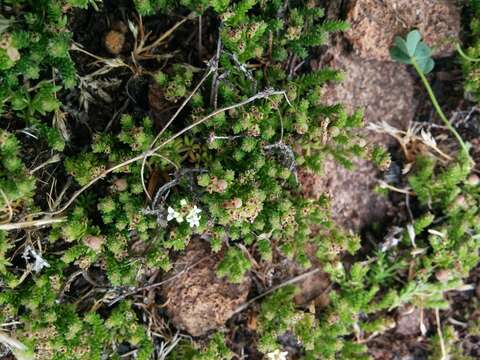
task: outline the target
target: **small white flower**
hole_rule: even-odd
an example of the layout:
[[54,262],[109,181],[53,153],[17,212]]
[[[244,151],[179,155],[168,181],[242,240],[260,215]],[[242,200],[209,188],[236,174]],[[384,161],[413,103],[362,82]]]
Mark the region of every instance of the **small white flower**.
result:
[[174,209],[172,207],[168,207],[167,211],[168,211],[167,217],[167,221],[170,221],[174,219],[175,217],[175,213],[176,213]]
[[200,214],[202,210],[200,209],[195,205],[190,211],[186,217],[186,219],[189,224],[192,228],[200,225],[199,220],[200,222],[201,216],[198,214]]
[[287,360],[287,358],[288,352],[285,351],[283,352],[278,349],[273,352],[271,352],[267,354],[267,358],[270,360]]
[[183,222],[183,218],[179,212],[175,211],[172,207],[168,207],[167,212],[168,212],[167,217],[167,221],[170,221],[174,219],[179,223],[181,223]]
[[180,201],[180,205],[183,207],[185,207],[187,204],[187,200],[185,199],[183,199]]

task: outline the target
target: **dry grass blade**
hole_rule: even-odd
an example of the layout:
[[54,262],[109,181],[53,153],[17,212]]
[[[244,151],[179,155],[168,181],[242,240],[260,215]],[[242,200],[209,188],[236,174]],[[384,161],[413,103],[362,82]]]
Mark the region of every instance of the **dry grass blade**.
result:
[[397,140],[401,147],[407,159],[412,157],[407,148],[407,144],[417,141],[422,143],[434,151],[448,162],[454,159],[440,149],[432,135],[424,130],[417,124],[412,125],[407,128],[407,130],[401,130],[384,121],[380,123],[371,123],[366,128],[372,131],[383,134],[388,134]]
[[[157,39],[152,43],[150,45],[144,46],[144,44],[148,36],[148,35],[144,38],[140,40],[140,44],[134,51],[133,55],[136,60],[147,59],[153,57],[149,52],[153,50],[158,47],[169,37],[175,32],[175,30],[185,23],[187,21],[193,19],[198,15],[192,12],[185,18],[178,22]],[[143,25],[140,20],[140,26],[142,29]],[[143,34],[143,30],[141,33]]]
[[38,228],[50,225],[64,222],[67,220],[65,216],[60,218],[48,218],[30,221],[22,222],[10,223],[0,224],[0,230],[7,231],[17,230],[29,228]]

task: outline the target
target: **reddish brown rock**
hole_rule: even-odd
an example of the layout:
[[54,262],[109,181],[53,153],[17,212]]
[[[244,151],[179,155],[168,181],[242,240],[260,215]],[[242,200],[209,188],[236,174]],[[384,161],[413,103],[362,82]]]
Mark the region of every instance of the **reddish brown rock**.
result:
[[429,323],[425,311],[422,317],[422,310],[418,308],[413,307],[409,307],[402,310],[397,316],[395,332],[398,334],[406,336],[417,335],[421,333],[422,324],[423,322],[425,332],[428,328]]
[[455,50],[455,44],[460,41],[461,19],[461,9],[458,1],[452,0],[431,0],[426,2],[427,4],[427,16],[425,20],[419,28],[422,32],[425,42],[433,47],[434,52],[434,56],[448,56],[453,54]]
[[[344,79],[341,83],[328,85],[325,89],[324,101],[328,104],[342,103],[350,114],[357,109],[363,109],[365,125],[384,121],[400,129],[406,129],[408,125],[414,118],[417,101],[415,83],[404,65],[394,63],[371,60],[365,60],[353,54],[346,54],[334,49],[324,64],[344,72]],[[383,144],[388,146],[396,144],[395,139],[387,135],[382,135],[364,130],[368,141]]]
[[416,27],[421,32],[425,40],[434,50],[434,56],[448,56],[453,53],[455,40],[458,42],[461,22],[460,9],[455,0],[356,0],[351,0],[348,11],[347,20],[351,25],[351,29],[345,33],[346,38],[353,46],[355,51],[364,59],[390,60],[389,51],[396,35],[404,35]]
[[225,279],[219,279],[215,272],[221,256],[212,254],[209,245],[200,239],[193,239],[187,248],[183,257],[179,259],[171,272],[167,274],[166,279],[179,274],[174,280],[166,283],[161,291],[166,301],[166,309],[173,324],[177,327],[188,332],[193,336],[200,336],[211,330],[221,327],[234,313],[235,309],[246,301],[251,283],[248,277],[240,284],[231,284]]
[[312,244],[306,244],[304,251],[312,265],[310,269],[306,269],[294,261],[288,258],[283,258],[281,262],[276,266],[272,274],[274,278],[274,283],[282,283],[296,277],[318,268],[318,271],[306,277],[299,281],[295,282],[297,289],[294,299],[295,303],[300,306],[306,306],[312,304],[321,307],[325,307],[329,302],[329,294],[332,284],[327,273],[322,270],[322,265],[316,256],[316,247]]
[[335,222],[343,228],[357,231],[369,224],[384,220],[392,215],[393,207],[386,197],[380,195],[373,191],[374,187],[378,185],[377,178],[379,171],[370,163],[364,160],[359,159],[355,161],[356,168],[352,172],[346,169],[334,161],[329,159],[324,164],[324,168],[323,175],[317,175],[304,171],[300,172],[299,179],[302,185],[304,193],[307,197],[318,198],[323,194],[327,194],[331,198],[332,216]]

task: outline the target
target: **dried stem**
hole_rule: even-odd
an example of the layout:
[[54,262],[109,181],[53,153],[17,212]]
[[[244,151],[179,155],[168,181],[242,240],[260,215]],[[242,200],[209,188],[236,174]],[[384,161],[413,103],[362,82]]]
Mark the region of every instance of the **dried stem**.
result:
[[[158,189],[150,208],[146,213],[155,213],[157,207],[161,197],[172,188],[178,184],[179,182],[185,175],[193,173],[203,173],[207,170],[199,168],[195,168],[189,169],[182,169],[182,170],[178,169],[174,179],[168,182],[163,185]],[[163,201],[167,200],[165,196],[162,200]]]
[[0,188],[0,193],[2,196],[8,209],[8,218],[3,222],[7,223],[11,221],[13,217],[13,209],[9,200],[4,191]]
[[420,77],[424,86],[426,89],[432,103],[436,111],[440,118],[444,123],[457,140],[460,146],[472,165],[476,165],[469,153],[469,148],[465,143],[462,138],[450,122],[446,116],[441,108],[429,83],[426,77],[415,59],[412,59],[412,64]]
[[151,149],[154,146],[161,136],[168,128],[181,112],[189,102],[193,96],[194,96],[201,86],[207,79],[214,70],[212,66],[209,66],[209,69],[193,90],[180,106],[168,122],[157,135],[151,144],[150,147]]
[[240,313],[246,309],[251,305],[260,299],[283,287],[296,283],[319,272],[320,271],[319,267],[300,275],[290,279],[280,284],[269,289],[263,293],[251,299],[245,303],[241,305],[235,309],[234,314]]
[[390,190],[395,192],[412,196],[415,196],[415,193],[412,192],[407,189],[401,189],[389,184],[382,180],[380,180],[378,181],[381,188],[389,189]]
[[174,280],[182,275],[186,272],[190,270],[209,258],[208,256],[202,258],[196,262],[186,267],[182,270],[176,274],[162,281],[144,286],[136,288],[126,293],[119,296],[111,301],[108,305],[111,306],[119,301],[124,299],[129,296],[133,295],[139,292],[152,289],[161,286]]
[[212,81],[210,95],[210,100],[211,104],[214,108],[215,109],[217,108],[218,100],[218,88],[219,84],[218,67],[222,46],[221,37],[219,33],[217,44],[216,54],[212,61],[214,69],[213,79]]
[[442,356],[441,360],[447,360],[448,358],[446,350],[445,342],[443,336],[440,319],[439,312],[439,308],[435,309],[435,315],[437,327],[437,330],[439,338],[442,355]]
[[155,153],[163,147],[192,129],[197,126],[218,115],[221,113],[226,112],[233,109],[244,106],[248,104],[257,100],[267,98],[271,96],[278,95],[282,95],[288,100],[287,96],[285,91],[279,91],[271,89],[266,90],[258,93],[247,99],[235,104],[218,109],[201,119],[178,132],[174,135],[159,145],[150,152]]
[[36,227],[37,228],[57,223],[61,223],[67,221],[66,217],[62,217],[60,218],[48,218],[31,221],[12,223],[0,224],[0,230],[7,231],[18,230],[20,229]]
[[202,25],[203,27],[202,15],[199,15],[198,18],[198,57],[201,62],[202,56]]
[[146,53],[152,50],[161,45],[164,40],[171,36],[171,35],[176,29],[182,25],[187,21],[196,17],[195,13],[191,12],[187,17],[178,22],[168,30],[151,44],[147,46],[143,47],[143,45],[140,46],[137,50],[135,54],[136,58],[137,57],[143,53]]

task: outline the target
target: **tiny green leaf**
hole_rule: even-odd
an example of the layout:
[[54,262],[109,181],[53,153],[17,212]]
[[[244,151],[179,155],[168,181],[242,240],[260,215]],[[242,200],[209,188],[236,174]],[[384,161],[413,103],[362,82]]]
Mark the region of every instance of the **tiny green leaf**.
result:
[[419,44],[421,40],[421,35],[419,31],[417,30],[413,30],[407,35],[406,42],[406,46],[408,54],[412,57],[415,55],[417,47]]
[[417,59],[417,63],[420,68],[424,74],[428,74],[429,73],[433,70],[434,66],[434,60],[430,58],[423,58],[421,59]]
[[414,56],[417,59],[430,58],[432,54],[432,52],[430,48],[423,42],[420,42],[417,46],[415,51]]
[[409,53],[406,42],[405,41],[403,38],[397,36],[394,43],[396,48],[397,48],[402,52],[407,55],[409,55]]
[[390,49],[390,55],[392,59],[398,62],[405,64],[411,64],[411,59],[408,55],[401,51],[398,47],[395,47]]
[[432,52],[429,46],[422,41],[420,32],[417,30],[413,30],[407,35],[406,39],[399,37],[395,38],[394,45],[390,50],[390,55],[393,60],[405,64],[417,64],[420,70],[425,74],[429,73],[434,68],[434,62],[431,58]]

